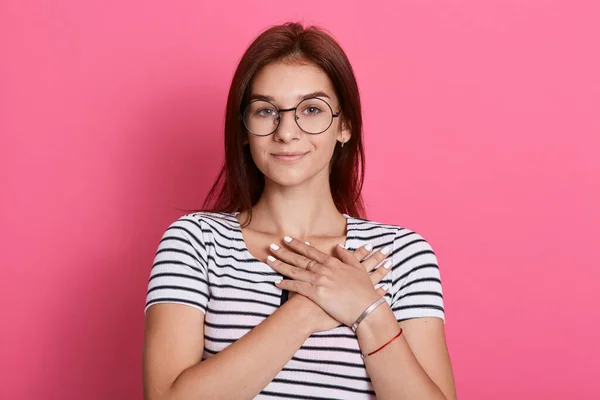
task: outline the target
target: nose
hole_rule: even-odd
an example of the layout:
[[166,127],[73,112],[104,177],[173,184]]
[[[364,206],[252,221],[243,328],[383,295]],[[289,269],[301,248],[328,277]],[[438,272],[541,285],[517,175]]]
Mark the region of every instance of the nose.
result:
[[286,110],[279,113],[279,124],[277,129],[274,134],[274,138],[283,142],[287,142],[301,138],[302,132],[296,122],[295,110]]

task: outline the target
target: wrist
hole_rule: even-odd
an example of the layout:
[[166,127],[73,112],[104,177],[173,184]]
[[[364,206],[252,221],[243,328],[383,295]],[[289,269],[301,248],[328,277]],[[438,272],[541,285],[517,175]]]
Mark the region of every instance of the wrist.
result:
[[356,332],[359,345],[362,354],[367,354],[379,348],[399,333],[399,326],[391,309],[386,302],[373,311],[359,326]]
[[300,332],[307,338],[317,331],[313,326],[314,319],[311,308],[315,306],[310,299],[300,295],[296,295],[292,297],[284,304],[279,308],[290,314],[290,318],[293,318],[297,325]]
[[398,323],[390,307],[387,302],[384,302],[367,315],[358,326],[356,333],[359,340],[363,337],[385,336],[391,332],[396,331],[398,327]]
[[380,296],[374,291],[372,298],[369,302],[368,307],[364,308],[364,311],[354,320],[347,325],[356,333],[358,328],[366,318],[378,308],[383,306],[383,303],[386,303],[385,298]]

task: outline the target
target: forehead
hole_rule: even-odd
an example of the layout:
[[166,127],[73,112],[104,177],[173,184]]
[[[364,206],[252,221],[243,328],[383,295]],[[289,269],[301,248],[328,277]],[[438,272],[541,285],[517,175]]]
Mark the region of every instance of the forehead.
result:
[[337,98],[331,82],[326,73],[318,67],[313,64],[292,64],[280,62],[274,62],[262,67],[255,75],[252,81],[250,91],[251,96],[259,95],[270,96],[276,101],[287,105],[296,102],[300,98],[308,93],[323,92],[333,101],[337,102]]

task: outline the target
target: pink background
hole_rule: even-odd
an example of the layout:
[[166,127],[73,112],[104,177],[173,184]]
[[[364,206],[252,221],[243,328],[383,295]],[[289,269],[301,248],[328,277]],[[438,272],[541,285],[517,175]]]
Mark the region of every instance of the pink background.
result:
[[222,161],[221,134],[227,88],[237,61],[254,36],[272,24],[292,19],[326,26],[342,44],[353,63],[362,93],[368,162],[365,194],[371,219],[407,226],[426,236],[439,256],[444,287],[448,338],[460,399],[600,399],[599,295],[600,239],[600,106],[599,7],[595,1],[510,0],[400,1],[173,1],[4,1],[0,4],[0,94],[1,261],[0,399],[140,399],[143,308],[149,271],[160,236],[168,224],[189,209],[198,208]]

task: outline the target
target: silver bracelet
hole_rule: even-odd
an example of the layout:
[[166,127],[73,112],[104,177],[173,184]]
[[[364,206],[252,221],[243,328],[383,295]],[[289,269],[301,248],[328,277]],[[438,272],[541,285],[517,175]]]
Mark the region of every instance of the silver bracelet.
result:
[[351,327],[354,333],[355,332],[356,332],[358,325],[363,321],[366,316],[374,310],[374,309],[385,301],[384,297],[381,297],[367,308],[357,319]]

